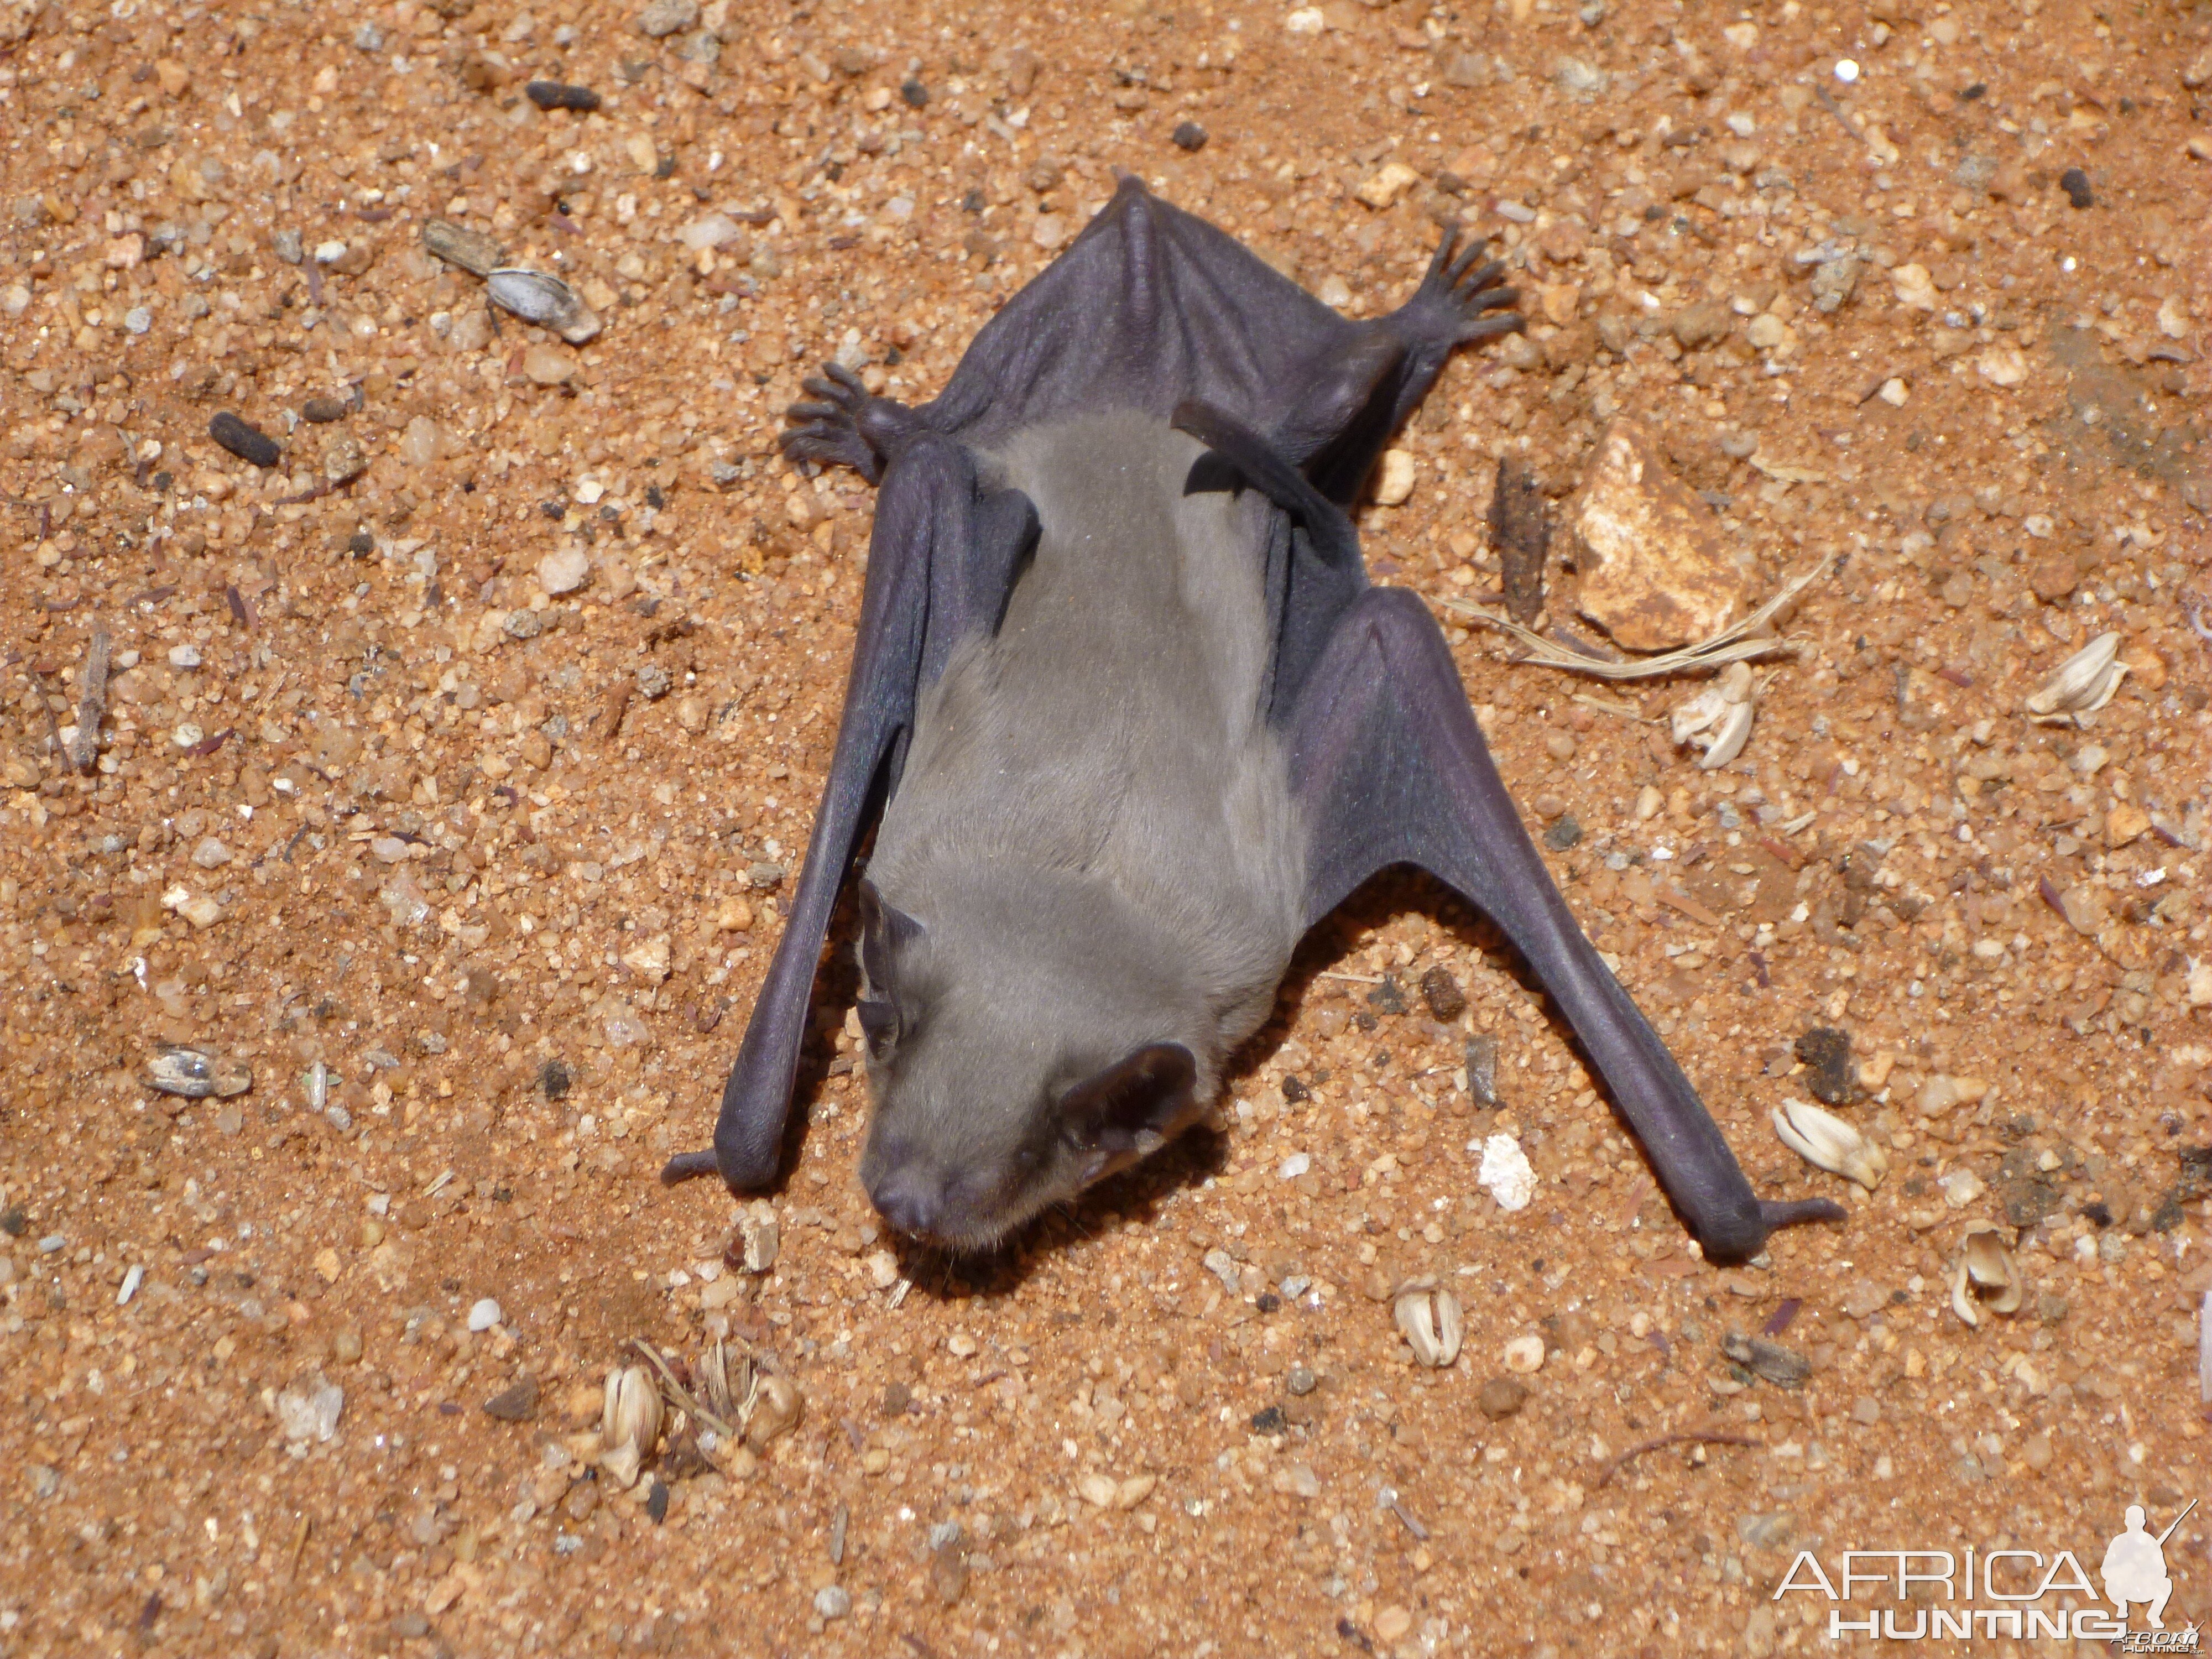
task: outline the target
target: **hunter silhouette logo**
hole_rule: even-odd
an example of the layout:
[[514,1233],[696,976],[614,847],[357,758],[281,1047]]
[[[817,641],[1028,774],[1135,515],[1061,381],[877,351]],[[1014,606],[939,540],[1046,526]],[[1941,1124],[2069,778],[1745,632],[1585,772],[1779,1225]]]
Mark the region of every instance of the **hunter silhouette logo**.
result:
[[2144,1603],[2148,1622],[2154,1629],[2164,1629],[2162,1614],[2174,1587],[2164,1565],[2163,1545],[2196,1505],[2193,1498],[2169,1526],[2154,1539],[2146,1531],[2146,1511],[2140,1505],[2130,1506],[2125,1513],[2125,1529],[2110,1542],[2100,1570],[2107,1597],[2114,1605],[2120,1620],[2128,1620],[2130,1603]]
[[[2071,1550],[2051,1553],[2017,1547],[1844,1551],[1833,1577],[1813,1550],[1801,1550],[1773,1593],[1775,1601],[1792,1594],[1814,1594],[1830,1603],[1827,1634],[1833,1642],[1852,1633],[1900,1644],[1977,1637],[2110,1642],[2120,1653],[2200,1653],[2200,1632],[2193,1621],[2169,1630],[2163,1617],[2176,1585],[2166,1567],[2165,1546],[2197,1504],[2193,1498],[2161,1532],[2151,1533],[2145,1508],[2131,1504],[2100,1562],[2103,1598]],[[2076,1605],[2051,1604],[2061,1596],[2080,1599]],[[2134,1628],[2130,1613],[2138,1613],[2148,1628]]]

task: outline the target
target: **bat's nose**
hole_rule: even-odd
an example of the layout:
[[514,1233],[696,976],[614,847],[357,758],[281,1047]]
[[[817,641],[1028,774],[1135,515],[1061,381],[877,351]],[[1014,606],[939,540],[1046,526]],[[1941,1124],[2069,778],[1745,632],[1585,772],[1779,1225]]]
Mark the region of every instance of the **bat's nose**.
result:
[[871,1199],[877,1209],[892,1226],[908,1234],[927,1237],[939,1232],[945,1214],[945,1195],[941,1183],[924,1170],[909,1164],[893,1169],[871,1187]]

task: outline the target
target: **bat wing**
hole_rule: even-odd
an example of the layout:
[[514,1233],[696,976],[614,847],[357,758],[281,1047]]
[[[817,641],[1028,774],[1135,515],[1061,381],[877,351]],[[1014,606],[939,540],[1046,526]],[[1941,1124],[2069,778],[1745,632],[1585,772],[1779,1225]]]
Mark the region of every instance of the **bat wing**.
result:
[[1310,824],[1308,921],[1318,921],[1374,872],[1396,864],[1417,865],[1451,886],[1504,930],[1571,1024],[1594,1067],[1639,1137],[1662,1182],[1712,1260],[1735,1261],[1757,1254],[1772,1227],[1844,1215],[1832,1201],[1761,1202],[1687,1079],[1577,925],[1530,839],[1488,753],[1441,631],[1420,599],[1402,589],[1370,588],[1345,611],[1288,720],[1292,785]]
[[817,968],[838,892],[884,790],[895,786],[920,690],[937,677],[953,647],[972,632],[995,629],[1015,576],[1034,547],[1039,527],[1032,504],[1019,491],[983,489],[967,447],[929,429],[909,409],[867,395],[855,377],[833,369],[831,380],[807,383],[823,402],[799,409],[806,422],[787,435],[786,447],[798,456],[851,463],[881,482],[861,615],[839,733],[802,869],[780,939],[726,1086],[711,1152],[679,1155],[663,1170],[664,1182],[718,1172],[734,1192],[765,1186],[776,1176]]

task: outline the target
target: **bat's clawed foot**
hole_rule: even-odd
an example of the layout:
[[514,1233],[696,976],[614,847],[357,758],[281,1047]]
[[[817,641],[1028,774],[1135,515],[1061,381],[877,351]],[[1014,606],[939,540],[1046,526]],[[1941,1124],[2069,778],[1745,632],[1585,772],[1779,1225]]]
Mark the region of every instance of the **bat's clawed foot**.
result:
[[1487,239],[1474,237],[1462,243],[1460,229],[1447,229],[1420,286],[1401,313],[1424,336],[1438,336],[1455,344],[1522,329],[1524,319],[1510,309],[1520,298],[1518,290],[1504,283],[1504,267],[1501,260],[1483,260]]
[[780,445],[791,459],[849,466],[873,482],[879,482],[886,459],[918,428],[913,411],[902,404],[871,394],[857,374],[836,362],[823,364],[823,377],[808,378],[802,386],[816,401],[793,404],[787,413],[798,423],[781,435]]

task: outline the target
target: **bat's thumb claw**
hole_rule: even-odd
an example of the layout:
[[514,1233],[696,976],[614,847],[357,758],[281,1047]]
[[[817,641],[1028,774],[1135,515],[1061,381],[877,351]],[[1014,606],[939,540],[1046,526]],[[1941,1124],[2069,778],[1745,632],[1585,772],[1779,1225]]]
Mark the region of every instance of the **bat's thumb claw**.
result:
[[1804,1223],[1846,1220],[1849,1211],[1834,1200],[1824,1198],[1784,1202],[1763,1200],[1759,1204],[1761,1221],[1769,1231]]
[[678,1155],[670,1159],[659,1174],[663,1185],[672,1186],[694,1178],[719,1173],[716,1156],[712,1149]]

